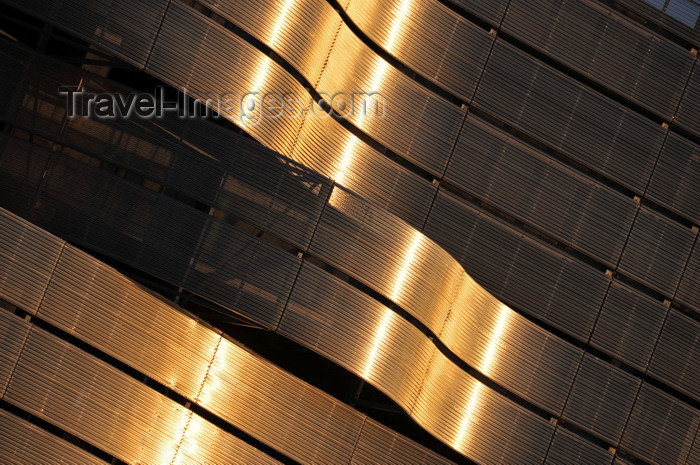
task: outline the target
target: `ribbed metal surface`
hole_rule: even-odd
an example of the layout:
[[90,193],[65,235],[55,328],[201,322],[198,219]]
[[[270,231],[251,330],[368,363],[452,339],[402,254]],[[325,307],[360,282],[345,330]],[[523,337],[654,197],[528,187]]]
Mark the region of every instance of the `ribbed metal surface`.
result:
[[561,254],[547,246],[510,228],[502,222],[460,201],[451,194],[440,191],[425,230],[426,234],[458,260],[475,280],[480,283],[497,298],[509,302],[517,302],[518,308],[580,337],[587,337],[602,302],[608,279],[604,274]]
[[532,224],[605,263],[616,263],[633,219],[636,207],[634,201],[591,179],[581,175],[541,152],[514,141],[507,133],[469,114],[466,120],[445,177],[472,194],[525,222]]
[[669,120],[672,116],[680,99],[695,58],[691,53],[662,36],[653,34],[598,2],[587,0],[577,2],[534,0],[517,0],[510,3],[502,29],[562,62],[579,72]]
[[668,309],[663,303],[644,294],[624,284],[613,281],[605,300],[590,341],[591,345],[604,351],[624,361],[640,370],[644,370],[648,363]]
[[649,184],[646,196],[666,207],[690,219],[696,223],[700,223],[700,173],[700,146],[672,132],[668,135]]
[[599,435],[613,444],[617,444],[631,410],[641,381],[622,371],[592,356],[585,354],[564,411],[564,417]]
[[688,455],[700,423],[700,413],[648,384],[644,384],[636,402],[621,442],[621,446],[634,450],[636,454],[654,463],[662,464],[671,463],[684,463]]
[[[507,401],[499,394],[488,388],[475,379],[465,375],[460,369],[443,357],[436,357],[431,367],[413,413],[414,418],[430,432],[477,462],[490,463],[523,463],[542,462],[554,428],[550,423],[526,410]],[[450,385],[449,391],[443,388]]]
[[37,147],[15,139],[10,138],[5,134],[0,134],[0,163],[3,167],[0,178],[3,187],[0,191],[0,197],[3,205],[19,214],[26,215],[32,207],[32,202],[41,176],[49,159],[49,154]]
[[356,448],[353,453],[350,463],[354,465],[367,464],[373,464],[377,465],[390,464],[400,465],[410,463],[448,464],[452,463],[435,455],[427,449],[407,440],[381,424],[368,417],[364,422]]
[[341,21],[339,16],[326,0],[308,0],[303,2],[266,0],[261,2],[251,0],[222,2],[206,0],[202,3],[256,37],[294,65],[301,74],[313,84],[317,83]]
[[680,125],[696,134],[700,135],[700,66],[696,60],[695,66],[689,80],[676,114],[675,122]]
[[657,125],[608,98],[594,92],[582,84],[502,41],[497,41],[485,71],[474,101],[478,106],[563,152],[587,166],[634,190],[642,191],[652,170],[654,161],[660,149],[665,129]]
[[[700,8],[687,0],[675,0],[666,5],[667,2],[659,0],[616,0],[619,4],[629,9],[643,18],[650,19],[652,23],[657,24],[670,31],[674,34],[693,43],[696,47],[700,47],[700,23],[698,16]],[[667,7],[666,12],[662,11],[665,6]],[[672,10],[669,15],[668,8]]]
[[594,464],[602,465],[611,463],[613,454],[562,428],[558,428],[556,431],[546,459],[544,463],[553,465]]
[[495,37],[472,22],[466,20],[436,0],[421,0],[402,3],[398,1],[388,3],[375,0],[351,0],[347,8],[348,16],[369,38],[412,69],[440,86],[465,100],[471,99],[494,38]]
[[435,186],[408,169],[395,163],[341,127],[339,123],[329,117],[321,118],[308,117],[303,126],[291,157],[308,167],[322,173],[366,199],[373,204],[394,214],[414,227],[419,228],[424,222],[436,190]]
[[46,290],[50,278],[56,265],[63,242],[55,237],[44,242],[36,243],[42,235],[27,229],[25,220],[11,223],[0,223],[0,297],[29,312],[35,313]]
[[225,339],[220,345],[203,389],[200,404],[212,412],[237,425],[262,441],[282,448],[287,455],[294,459],[305,463],[326,461],[336,463],[349,461],[362,424],[362,417],[349,407],[302,382],[282,370],[268,370],[268,364]]
[[649,367],[648,373],[665,381],[694,398],[700,398],[700,346],[700,323],[696,320],[674,310],[671,310],[667,318],[662,332],[660,336]]
[[697,239],[695,245],[688,262],[676,294],[676,299],[689,305],[697,310],[700,310],[700,286],[697,285],[700,280],[700,246]]
[[401,155],[413,163],[436,175],[442,175],[451,149],[457,137],[461,120],[465,114],[464,110],[438,97],[386,63],[355,36],[347,26],[342,26],[338,35],[337,42],[328,59],[328,65],[319,82],[318,88],[328,92],[361,89],[369,92],[381,90],[381,97],[387,107],[384,117],[378,117],[372,112],[364,116],[358,111],[346,118],[385,146]]
[[16,465],[48,463],[77,464],[105,464],[105,462],[58,437],[22,419],[0,409],[0,436],[3,440],[0,444],[0,462],[9,465]]
[[[184,438],[189,437],[190,452],[200,461],[207,456],[196,454],[193,447],[199,438],[210,440],[216,429],[171,400],[69,344],[42,330],[34,328],[29,337],[6,395],[6,400],[52,423],[125,461],[159,463],[177,459]],[[244,462],[250,461],[273,463],[266,455],[235,437],[219,434],[219,444],[225,456],[237,456]]]
[[[218,414],[250,434],[303,462],[325,461],[324,457],[350,458],[366,418],[358,412],[274,366],[179,312],[106,266],[71,246],[64,251],[38,316],[52,323]],[[2,334],[3,368],[8,374],[23,347],[23,354],[7,397],[9,401],[29,410],[97,446],[126,460],[158,454],[180,454],[185,461],[262,463],[270,461],[268,457],[117,370],[42,330],[34,330],[30,342],[23,342],[30,326],[18,317],[0,310]],[[387,433],[379,434],[376,429],[365,432],[364,453],[402,464],[421,453],[425,462],[444,462],[442,458],[395,433],[392,440],[405,445],[405,450],[390,450],[378,445]],[[17,223],[34,234],[36,243],[51,240],[51,236],[2,210],[1,224]],[[424,344],[434,350],[432,344],[421,335]],[[72,423],[71,415],[78,415],[82,420]]]
[[508,0],[495,0],[487,2],[476,0],[452,0],[449,2],[466,10],[469,14],[473,14],[481,18],[494,23],[495,24],[499,24],[508,5]]
[[631,232],[619,265],[619,270],[638,279],[650,287],[667,295],[673,294],[679,281],[697,234],[689,228],[672,221],[647,208],[642,207],[637,217]]
[[104,49],[121,55],[131,64],[141,67],[146,63],[160,23],[170,2],[166,0],[159,0],[145,3],[138,0],[98,0],[87,5],[84,1],[72,2],[36,0],[25,1],[8,0],[4,1],[21,10],[48,21],[57,23],[77,36]]
[[30,329],[30,324],[25,321],[14,316],[3,310],[0,311],[0,397],[2,397],[9,382],[17,363],[20,351],[25,342]]

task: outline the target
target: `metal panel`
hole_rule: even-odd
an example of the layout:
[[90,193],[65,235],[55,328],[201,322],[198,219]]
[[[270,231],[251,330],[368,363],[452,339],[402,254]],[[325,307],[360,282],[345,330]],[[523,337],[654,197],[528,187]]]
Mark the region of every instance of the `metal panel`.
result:
[[697,49],[700,45],[700,21],[697,21],[700,10],[697,6],[687,0],[674,0],[667,5],[659,0],[617,0],[620,5],[630,9],[635,15],[635,13],[643,18],[639,22],[649,19],[653,24],[657,24],[668,30],[673,34],[693,43]]
[[700,135],[700,66],[696,60],[694,68],[689,80],[676,114],[675,122],[680,125],[696,134]]
[[107,464],[105,462],[74,445],[22,419],[0,409],[0,436],[4,439],[0,444],[0,462],[9,465],[20,465],[31,463],[94,464]]
[[676,299],[689,305],[700,311],[700,286],[697,285],[700,281],[700,245],[697,239],[694,248],[688,261],[676,294]]
[[613,281],[607,295],[590,341],[591,345],[604,351],[620,359],[642,371],[646,369],[668,308],[661,302],[646,295],[624,284]]
[[682,463],[687,457],[700,424],[700,413],[654,387],[644,384],[636,402],[621,442],[621,447],[635,451],[635,454],[654,463]]
[[294,340],[353,372],[384,392],[409,413],[419,393],[429,364],[437,351],[431,341],[416,328],[393,311],[343,282],[314,266],[304,265],[279,328],[279,333]]
[[45,292],[63,246],[64,242],[55,237],[47,237],[26,221],[5,210],[0,210],[0,297],[31,313],[35,313]]
[[691,53],[662,36],[654,34],[613,11],[604,5],[588,0],[572,3],[562,0],[554,2],[542,0],[518,0],[510,3],[502,29],[571,67],[583,75],[600,83],[638,104],[668,119],[672,117],[680,99],[695,58]]
[[690,219],[696,223],[700,223],[700,163],[700,146],[691,142],[671,131],[668,135],[652,176],[650,182],[646,196],[666,207]]
[[261,41],[294,66],[313,85],[317,84],[341,21],[337,13],[329,3],[323,0],[308,0],[303,2],[255,1],[250,0],[221,2],[205,0],[203,4],[218,13]]
[[658,340],[649,368],[648,373],[663,380],[696,399],[700,397],[700,340],[700,324],[697,320],[671,309],[667,318],[662,332]]
[[638,192],[643,191],[662,143],[665,129],[604,96],[597,93],[503,41],[497,41],[473,102],[478,106],[568,155],[587,166]]
[[500,24],[508,4],[508,0],[495,0],[487,2],[479,0],[451,0],[451,3],[457,5],[472,14],[491,22],[496,25]]
[[170,1],[162,0],[144,3],[138,0],[108,0],[67,2],[53,1],[47,5],[46,1],[36,0],[27,2],[14,0],[9,0],[12,6],[58,26],[89,42],[118,55],[128,62],[140,68],[146,63],[158,29]]
[[611,452],[594,445],[588,441],[562,428],[558,428],[555,433],[552,443],[549,449],[545,464],[569,465],[578,464],[584,465],[589,464],[595,464],[602,465],[611,463],[613,456]]
[[410,441],[370,418],[366,418],[350,463],[354,465],[367,464],[381,465],[386,464],[394,464],[398,465],[410,463],[448,464],[453,463],[441,457],[436,457],[429,449]]
[[17,316],[11,314],[4,309],[0,309],[0,398],[2,398],[15,368],[20,353],[30,329],[30,324]]
[[302,462],[348,462],[360,432],[363,420],[353,409],[308,385],[282,370],[270,370],[268,363],[223,338],[218,349],[200,399],[200,404],[217,415],[234,424],[265,443],[276,445],[284,453],[293,459]]
[[640,280],[650,287],[668,295],[673,295],[678,284],[692,248],[697,233],[643,206],[637,217],[627,243],[619,265],[619,270]]
[[447,179],[470,193],[527,223],[533,224],[568,244],[603,262],[614,265],[619,257],[636,210],[636,205],[633,200],[569,168],[539,151],[519,143],[502,130],[469,114],[466,120],[446,174]]
[[410,68],[445,89],[465,100],[471,100],[482,70],[495,37],[477,25],[462,18],[443,4],[435,0],[423,0],[408,2],[405,7],[396,2],[396,8],[387,7],[384,3],[374,0],[351,0],[347,8],[348,16],[370,39]]
[[425,230],[426,235],[432,238],[461,263],[471,276],[497,298],[505,302],[517,302],[518,308],[583,339],[587,338],[602,302],[608,281],[604,274],[554,250],[538,241],[526,236],[486,213],[464,203],[445,191],[440,191]]
[[566,405],[564,416],[586,429],[614,444],[618,443],[635,400],[639,388],[640,380],[586,353],[583,360]]
[[0,191],[0,201],[4,207],[20,215],[26,216],[31,208],[38,187],[50,156],[49,152],[30,143],[11,137],[6,134],[0,134],[0,181],[3,187]]
[[[353,34],[347,26],[342,26],[336,43],[328,59],[328,65],[319,82],[318,88],[328,93],[357,91],[370,92],[379,91],[382,108],[386,105],[386,110],[378,115],[371,107],[365,115],[358,109],[348,112],[347,119],[380,143],[422,168],[438,176],[444,171],[448,157],[458,133],[460,124],[465,114],[464,110],[436,96],[391,66],[373,52]],[[333,107],[340,112],[339,107],[342,98],[332,100]]]

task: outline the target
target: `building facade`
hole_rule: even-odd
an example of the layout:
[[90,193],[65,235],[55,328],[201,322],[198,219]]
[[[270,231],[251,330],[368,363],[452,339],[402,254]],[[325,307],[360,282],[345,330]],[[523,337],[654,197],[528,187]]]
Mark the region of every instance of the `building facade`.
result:
[[[2,225],[0,288],[5,345],[0,409],[7,461],[51,460],[46,451],[58,447],[65,462],[407,462],[699,464],[700,322],[700,67],[700,6],[692,0],[468,1],[435,0],[137,1],[4,1],[0,162]],[[188,113],[118,115],[120,98],[156,88]]]

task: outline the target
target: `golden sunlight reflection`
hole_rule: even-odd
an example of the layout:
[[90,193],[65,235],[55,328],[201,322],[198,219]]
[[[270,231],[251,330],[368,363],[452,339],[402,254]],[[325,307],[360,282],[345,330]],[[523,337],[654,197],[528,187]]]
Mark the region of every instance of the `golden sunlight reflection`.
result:
[[[413,0],[403,0],[395,11],[394,18],[385,46],[386,50],[390,53],[394,51],[399,37],[399,33],[402,23],[408,14]],[[357,142],[357,137],[350,135],[350,138],[344,150],[339,164],[338,164],[334,178],[337,183],[342,184],[344,176],[352,161]],[[385,75],[388,68],[388,63],[380,57],[376,57],[376,66],[373,71],[369,80],[370,83],[367,92],[379,91],[381,83]],[[357,114],[356,126],[362,130],[366,124],[366,115]]]
[[395,301],[400,295],[403,287],[404,287],[406,279],[411,268],[416,259],[417,251],[420,245],[423,235],[417,229],[414,233],[414,237],[404,257],[403,264],[395,282],[393,290],[390,298]]
[[394,317],[394,313],[391,309],[386,309],[386,312],[375,334],[373,345],[367,360],[363,376],[366,380],[369,376],[377,357],[378,351],[382,341],[386,336],[388,327],[391,321]]
[[[494,326],[491,332],[491,337],[482,362],[480,371],[486,375],[490,375],[493,371],[495,363],[496,354],[501,342],[500,340],[503,336],[511,310],[505,304],[500,304],[500,309]],[[453,444],[455,449],[464,451],[466,448],[464,443],[473,421],[476,407],[479,401],[481,391],[485,386],[480,382],[476,380],[474,389],[469,398],[462,419],[458,433]]]

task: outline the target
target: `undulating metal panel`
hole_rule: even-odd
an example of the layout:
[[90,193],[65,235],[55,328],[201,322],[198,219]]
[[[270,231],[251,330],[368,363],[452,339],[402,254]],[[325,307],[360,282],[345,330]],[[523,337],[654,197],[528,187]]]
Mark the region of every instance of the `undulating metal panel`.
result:
[[658,339],[656,348],[648,370],[649,374],[665,381],[694,398],[700,398],[700,351],[700,323],[696,320],[677,311],[672,309],[667,318],[662,332]]
[[0,461],[7,465],[22,465],[30,463],[37,464],[43,463],[80,464],[103,464],[107,463],[88,453],[76,446],[53,434],[49,433],[25,420],[0,409],[0,437],[4,438],[0,443]]
[[561,62],[587,77],[604,85],[624,97],[652,111],[668,120],[673,116],[680,99],[695,58],[689,51],[660,35],[655,34],[612,10],[599,2],[588,0],[576,2],[535,0],[515,0],[510,3],[503,25],[503,30]]
[[591,443],[588,441],[562,428],[557,428],[546,458],[544,464],[561,465],[566,465],[581,464],[579,465],[594,464],[603,465],[611,463],[613,457],[612,453]]
[[267,112],[269,102],[264,104],[262,97],[266,92],[283,92],[292,94],[306,106],[311,101],[311,97],[296,79],[260,51],[218,23],[202,15],[192,8],[175,1],[170,6],[153,49],[146,71],[158,77],[178,89],[186,88],[192,97],[221,99],[220,114],[239,124],[247,131],[273,149],[285,154],[290,152],[303,120],[296,111],[272,117]]
[[[527,463],[542,462],[554,428],[552,424],[529,411],[514,404],[462,371],[446,358],[438,356],[431,364],[425,383],[412,415],[422,426],[434,435],[472,459],[484,463]],[[443,388],[450,385],[449,391]]]
[[87,2],[83,1],[65,2],[57,0],[48,2],[40,0],[23,1],[7,0],[6,2],[17,8],[43,20],[57,24],[63,29],[103,49],[120,55],[128,62],[138,67],[143,67],[147,61],[160,24],[170,2],[166,0],[143,2],[136,0],[102,0]]
[[590,341],[591,345],[613,356],[642,371],[646,369],[664,320],[668,307],[660,301],[642,293],[627,285],[617,281],[613,281],[607,294]]
[[700,281],[700,244],[696,238],[696,243],[688,261],[675,297],[679,301],[684,303],[692,307],[697,310],[700,310],[700,286],[697,285]]
[[671,131],[668,135],[650,181],[646,195],[649,199],[659,203],[665,207],[686,217],[698,224],[700,220],[700,175],[700,146]]
[[[64,242],[54,237],[44,239],[42,234],[27,229],[28,222],[21,220],[15,222],[0,222],[0,298],[4,299],[30,313],[35,313],[39,306],[57,262]],[[30,156],[28,162],[32,161]]]
[[349,17],[371,40],[419,74],[464,100],[469,101],[472,97],[495,37],[482,28],[463,18],[443,4],[436,0],[425,0],[397,2],[391,7],[377,0],[351,0],[346,10]]
[[218,1],[206,0],[202,3],[260,40],[293,65],[313,86],[317,83],[322,71],[341,22],[341,18],[329,3],[324,0],[308,0],[303,2],[266,0],[262,1]]
[[341,114],[347,114],[347,119],[364,132],[386,147],[433,174],[440,176],[444,170],[465,111],[432,93],[388,64],[361,41],[347,26],[343,25],[328,60],[328,64],[317,86],[326,92],[362,92],[359,97],[353,96],[356,101],[363,97],[367,103],[373,101],[363,95],[378,91],[379,101],[382,111],[376,113],[374,104],[370,105],[367,112],[342,110],[340,97],[332,102],[333,108]]
[[638,397],[621,441],[621,447],[635,451],[635,454],[657,464],[676,463],[684,463],[688,455],[700,423],[700,412],[690,407],[669,395],[650,385],[645,383]]
[[681,225],[643,206],[637,217],[629,237],[619,265],[619,270],[641,281],[650,287],[669,296],[673,295],[678,285],[695,240],[697,233],[689,228]]
[[605,439],[612,444],[618,443],[633,405],[641,380],[590,355],[585,353],[573,387],[569,396],[563,416],[583,428],[588,430]]
[[336,121],[328,116],[316,117],[309,115],[303,126],[293,152],[289,157],[331,178],[376,205],[396,215],[418,230],[423,225],[436,190],[436,186],[407,168],[401,166],[368,145],[345,129]]
[[600,261],[613,265],[617,262],[636,211],[636,205],[633,200],[590,178],[580,174],[541,152],[517,142],[510,135],[472,115],[468,115],[446,173],[446,178],[471,194],[527,223],[532,224]]
[[[696,59],[695,65],[680,103],[674,122],[700,136],[700,65]],[[700,11],[700,7],[697,9]]]
[[504,41],[497,40],[473,102],[478,106],[589,167],[638,192],[642,192],[646,184],[661,146],[666,129],[583,85]]
[[451,194],[440,190],[424,232],[457,259],[473,278],[497,298],[506,303],[517,302],[518,308],[583,339],[587,338],[603,300],[609,279],[603,273],[560,253],[544,244],[517,231],[495,218],[461,201]]
[[351,465],[370,464],[378,465],[391,464],[400,465],[408,463],[416,463],[447,464],[452,463],[441,457],[437,457],[425,448],[407,440],[371,418],[367,418],[363,424],[361,433],[351,459]]

